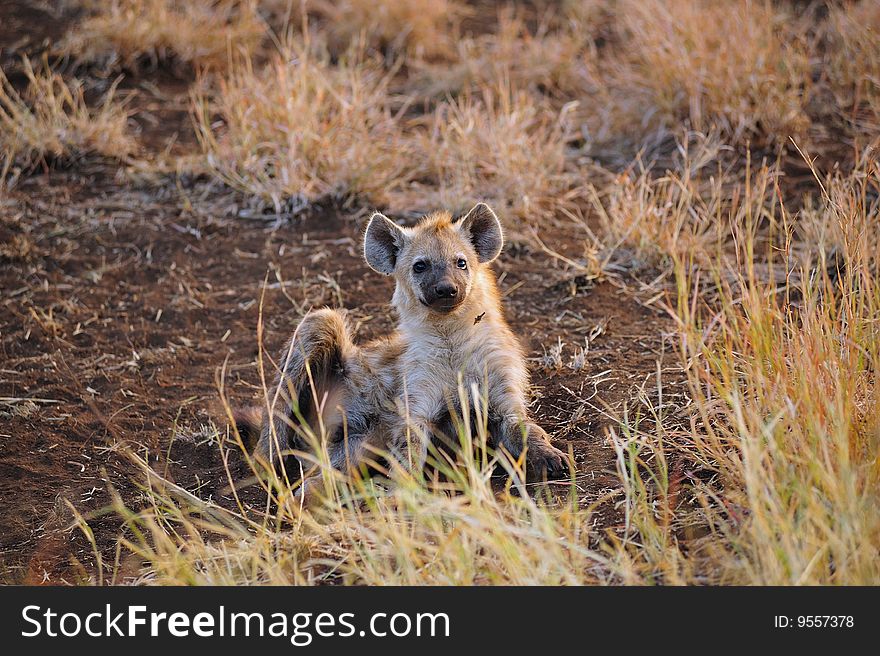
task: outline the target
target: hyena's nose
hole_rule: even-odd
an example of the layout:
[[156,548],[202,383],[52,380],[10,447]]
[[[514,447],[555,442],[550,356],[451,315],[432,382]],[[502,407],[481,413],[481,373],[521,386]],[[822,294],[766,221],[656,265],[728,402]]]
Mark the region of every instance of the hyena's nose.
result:
[[436,286],[434,291],[438,298],[454,298],[457,294],[458,289],[454,285],[447,283],[441,283]]

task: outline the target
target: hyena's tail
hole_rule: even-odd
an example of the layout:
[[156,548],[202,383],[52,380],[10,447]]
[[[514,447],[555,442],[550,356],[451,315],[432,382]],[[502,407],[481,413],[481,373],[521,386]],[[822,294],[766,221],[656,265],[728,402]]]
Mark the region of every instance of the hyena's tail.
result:
[[236,430],[242,442],[244,447],[249,453],[254,451],[260,438],[263,422],[264,411],[255,405],[250,407],[237,408],[233,410],[233,418]]

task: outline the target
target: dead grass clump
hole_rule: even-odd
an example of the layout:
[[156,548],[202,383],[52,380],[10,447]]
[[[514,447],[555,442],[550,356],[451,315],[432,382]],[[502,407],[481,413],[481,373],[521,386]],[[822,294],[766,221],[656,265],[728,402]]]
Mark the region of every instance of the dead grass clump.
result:
[[569,172],[565,149],[570,135],[566,120],[567,109],[557,113],[531,95],[507,90],[449,100],[420,122],[406,124],[392,108],[387,86],[391,77],[379,64],[352,54],[331,66],[324,56],[301,47],[259,72],[246,65],[237,67],[222,81],[214,104],[203,98],[197,100],[200,137],[212,171],[231,186],[261,197],[281,208],[291,197],[313,202],[329,197],[355,197],[397,211],[427,210],[443,207],[463,210],[477,197],[494,203],[515,219],[536,220],[546,218],[571,201],[579,187],[578,179]]
[[616,56],[596,63],[597,74],[612,90],[612,97],[617,98],[619,129],[653,125],[676,126],[683,121],[695,131],[706,132],[716,126],[732,141],[746,140],[782,143],[808,125],[804,109],[811,79],[808,52],[800,24],[782,7],[770,2],[743,0],[724,1],[710,0],[622,0],[616,10],[621,42]]
[[[600,580],[589,575],[593,563],[604,559],[578,541],[590,514],[564,509],[553,513],[529,498],[493,492],[487,472],[476,471],[464,494],[446,494],[413,484],[397,486],[392,492],[366,483],[337,489],[336,496],[321,508],[303,512],[289,491],[276,497],[282,505],[276,521],[261,522],[243,513],[223,512],[196,499],[175,494],[154,477],[150,505],[138,512],[121,510],[128,526],[147,539],[127,541],[126,546],[147,563],[139,583],[166,585],[193,584],[376,585],[576,585]],[[458,482],[449,488],[460,489]]]
[[530,94],[503,89],[499,91],[486,91],[480,96],[466,96],[441,104],[430,118],[426,129],[415,133],[413,139],[423,161],[424,178],[391,199],[395,207],[422,208],[444,207],[461,211],[476,198],[484,199],[513,219],[530,223],[550,218],[561,208],[568,206],[580,191],[580,178],[570,171],[566,159],[566,145],[570,137],[566,108],[557,113]]
[[[609,567],[626,583],[641,584],[654,582],[771,585],[865,585],[880,580],[876,554],[880,540],[880,471],[875,464],[880,453],[880,388],[876,364],[880,351],[880,291],[876,276],[878,260],[878,163],[864,160],[853,175],[831,177],[820,184],[820,201],[799,216],[789,217],[781,206],[766,206],[765,215],[781,232],[772,246],[761,235],[762,219],[728,226],[736,249],[717,253],[709,266],[695,266],[693,254],[684,252],[674,258],[678,288],[672,313],[688,383],[687,407],[678,409],[666,398],[659,369],[656,396],[640,392],[610,435],[623,488],[624,534],[609,539]],[[792,232],[803,230],[832,236],[795,253]],[[782,276],[763,276],[775,266],[782,270]]]
[[310,10],[326,20],[331,43],[335,50],[345,51],[351,42],[363,39],[369,47],[405,54],[413,59],[434,59],[447,56],[452,52],[455,39],[453,34],[456,21],[468,13],[466,6],[458,0],[318,0],[309,6]]
[[195,100],[198,135],[210,170],[229,185],[270,202],[279,209],[292,198],[313,202],[332,196],[358,196],[371,203],[381,205],[406,179],[414,165],[397,116],[392,108],[388,90],[389,74],[382,70],[381,65],[352,52],[332,66],[327,55],[305,46],[291,46],[258,72],[248,63],[234,65],[211,99],[202,94]]
[[[743,255],[749,254],[751,237],[742,231],[740,257],[725,264],[736,273],[736,285],[718,287],[720,304],[709,316],[687,310],[699,307],[699,298],[678,303],[685,356],[693,363],[691,389],[702,427],[687,448],[692,457],[719,474],[724,491],[723,525],[729,530],[731,557],[726,574],[752,584],[863,584],[880,580],[876,555],[880,539],[878,444],[880,425],[880,380],[876,364],[880,355],[880,288],[877,284],[879,171],[875,159],[851,177],[834,177],[823,185],[821,199],[806,220],[836,226],[840,241],[830,252],[820,248],[795,269],[787,285],[761,281]],[[682,293],[691,296],[693,279],[680,268]]]
[[145,61],[153,64],[172,61],[199,66],[225,66],[231,53],[242,50],[251,51],[264,37],[265,27],[257,12],[257,3],[247,0],[100,0],[87,3],[87,16],[59,44],[58,51],[75,59],[79,62],[132,68]]
[[671,264],[674,258],[690,257],[700,266],[709,266],[719,253],[731,240],[731,227],[765,220],[768,205],[772,200],[778,173],[766,163],[747,173],[747,181],[744,187],[739,173],[729,173],[718,167],[717,158],[726,147],[714,136],[698,137],[679,145],[678,156],[673,166],[662,174],[646,167],[638,160],[622,173],[612,178],[613,183],[602,187],[589,186],[589,196],[608,246],[615,248],[622,247],[638,255],[638,260],[652,264]]
[[876,136],[880,131],[880,5],[874,2],[866,1],[835,6],[830,9],[828,18],[830,47],[829,52],[828,70],[829,80],[842,107],[849,112],[863,131]]
[[492,33],[463,39],[458,42],[451,62],[418,64],[409,86],[417,93],[430,97],[471,92],[505,83],[513,88],[543,93],[566,102],[576,97],[588,82],[584,78],[585,68],[579,64],[582,52],[592,44],[591,26],[583,23],[567,24],[553,29],[544,22],[533,32],[529,30],[525,21],[513,11],[507,10],[500,14],[497,27]]
[[60,75],[47,71],[35,72],[26,59],[23,65],[28,82],[27,87],[20,93],[16,91],[4,74],[0,70],[0,152],[8,165],[15,165],[28,168],[47,158],[65,160],[91,154],[124,159],[134,152],[135,144],[128,127],[129,114],[115,96],[115,84],[97,107],[90,108],[85,101],[82,83],[78,81],[66,82]]

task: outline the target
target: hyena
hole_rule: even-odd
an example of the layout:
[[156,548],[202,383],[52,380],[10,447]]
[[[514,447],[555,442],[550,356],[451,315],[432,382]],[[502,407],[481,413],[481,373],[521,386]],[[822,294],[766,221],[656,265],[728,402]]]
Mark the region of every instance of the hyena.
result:
[[[502,448],[518,459],[526,448],[526,465],[531,475],[556,477],[567,472],[567,456],[551,445],[547,433],[530,418],[527,409],[528,373],[521,345],[504,318],[501,299],[490,264],[499,256],[503,242],[502,226],[494,212],[482,202],[456,221],[445,211],[426,216],[414,227],[401,227],[380,213],[373,214],[365,231],[363,254],[371,269],[394,277],[396,284],[392,302],[400,322],[392,335],[361,346],[355,345],[344,313],[333,309],[314,310],[304,317],[281,355],[277,383],[261,420],[255,411],[240,413],[237,423],[243,438],[259,435],[254,451],[257,460],[278,465],[286,452],[310,450],[301,425],[327,436],[326,446],[332,466],[340,470],[375,462],[375,453],[385,453],[414,473],[425,466],[430,440],[449,431],[451,414],[460,411],[457,401],[459,379],[469,390],[474,382],[484,391],[488,408],[488,432],[494,448]],[[300,489],[307,495],[319,482],[319,475],[306,477]]]

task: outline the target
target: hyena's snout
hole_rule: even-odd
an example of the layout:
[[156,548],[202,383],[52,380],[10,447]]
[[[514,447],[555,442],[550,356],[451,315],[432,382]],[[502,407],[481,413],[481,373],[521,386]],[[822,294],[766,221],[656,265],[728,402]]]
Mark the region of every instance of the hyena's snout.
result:
[[438,299],[455,299],[458,293],[458,288],[453,282],[444,281],[434,287],[434,293]]
[[442,312],[448,312],[459,306],[464,299],[466,287],[463,281],[456,280],[453,275],[443,274],[422,282],[421,296],[425,305],[434,310]]

